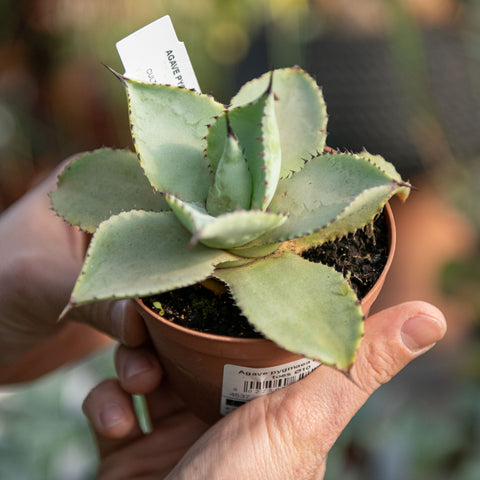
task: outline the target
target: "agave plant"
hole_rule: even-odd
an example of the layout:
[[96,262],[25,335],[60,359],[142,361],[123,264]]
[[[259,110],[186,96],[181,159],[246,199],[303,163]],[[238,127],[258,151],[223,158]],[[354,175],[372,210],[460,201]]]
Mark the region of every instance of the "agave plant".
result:
[[71,296],[70,307],[100,300],[141,297],[173,290],[213,278],[225,283],[239,308],[254,327],[282,347],[344,370],[350,367],[363,332],[363,317],[360,304],[347,279],[330,267],[303,259],[299,253],[315,245],[346,235],[371,222],[392,195],[397,194],[405,200],[411,187],[403,181],[392,165],[379,156],[369,154],[325,153],[327,114],[321,90],[313,79],[302,69],[296,67],[271,71],[244,85],[227,107],[209,96],[174,86],[146,84],[117,75],[126,89],[133,142],[136,152],[103,148],[77,157],[59,177],[57,190],[50,194],[54,210],[68,222],[94,234],[82,269]]

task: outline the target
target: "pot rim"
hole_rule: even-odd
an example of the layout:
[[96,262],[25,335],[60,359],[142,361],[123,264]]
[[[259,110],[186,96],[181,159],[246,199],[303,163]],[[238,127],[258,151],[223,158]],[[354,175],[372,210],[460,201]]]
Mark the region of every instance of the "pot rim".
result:
[[[137,297],[133,299],[138,309],[161,322],[165,326],[174,331],[185,334],[198,339],[224,343],[233,341],[240,344],[251,345],[255,345],[263,343],[275,343],[270,340],[262,338],[246,338],[207,333],[191,329],[177,324],[162,317],[146,306],[143,302],[141,298]],[[382,272],[373,286],[361,301],[361,306],[366,305],[371,306],[381,290],[387,274],[391,266],[393,259],[396,246],[396,228],[392,209],[387,201],[384,208],[389,226],[389,237],[388,241],[389,247],[389,251],[386,263]]]
[[388,234],[388,242],[389,250],[387,260],[383,269],[380,275],[375,283],[362,300],[361,304],[373,304],[383,286],[386,277],[393,261],[396,248],[396,227],[392,209],[389,203],[387,202],[384,209],[387,219],[389,227]]

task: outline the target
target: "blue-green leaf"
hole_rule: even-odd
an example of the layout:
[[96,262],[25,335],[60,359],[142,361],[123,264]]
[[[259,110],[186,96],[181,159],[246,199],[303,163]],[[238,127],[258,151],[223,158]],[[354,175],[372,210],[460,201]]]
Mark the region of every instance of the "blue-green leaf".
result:
[[56,212],[71,224],[79,226],[82,230],[93,233],[101,222],[107,219],[112,215],[131,210],[161,211],[170,210],[162,194],[155,192],[143,172],[136,155],[132,152],[125,150],[115,150],[103,148],[77,156],[59,176],[57,189],[50,194],[52,205]]
[[[252,181],[252,193],[251,208],[263,210],[267,208],[275,192],[279,179],[281,164],[281,154],[279,134],[274,108],[274,97],[267,84],[268,89],[252,102],[228,111],[228,116],[231,127],[239,142],[240,147],[246,157]],[[207,156],[214,172],[216,172],[223,151],[218,145],[224,145],[227,134],[226,114],[222,114],[211,127],[207,136]]]
[[175,214],[180,221],[192,234],[191,245],[200,242],[209,247],[227,250],[242,246],[260,236],[269,230],[278,227],[287,219],[284,215],[256,210],[238,210],[215,217],[208,214],[205,207],[197,203],[184,202],[171,195],[167,195],[166,199]]
[[[275,100],[274,105],[280,136],[282,159],[282,165],[280,174],[282,178],[302,169],[304,165],[304,160],[310,159],[312,155],[323,151],[326,139],[327,115],[326,107],[321,90],[312,77],[298,67],[273,70],[273,92]],[[259,96],[266,89],[269,82],[271,73],[266,73],[259,78],[246,83],[232,100],[232,107],[236,107],[250,102]]]
[[82,271],[73,290],[70,304],[75,305],[87,304],[92,301],[143,296],[172,290],[197,283],[210,276],[217,264],[235,260],[234,256],[222,251],[213,249],[200,245],[193,247],[189,244],[190,236],[177,220],[172,212],[142,212],[132,211],[113,216],[99,226],[90,244]]
[[273,255],[236,268],[215,270],[215,276],[227,284],[236,302],[251,324],[269,338],[284,348],[346,371],[351,367],[363,332],[363,314],[357,298],[346,280],[332,268],[319,264],[309,262],[289,251],[285,251],[280,255]]
[[[252,179],[249,170],[248,165],[238,141],[230,127],[225,143],[224,150],[215,172],[214,182],[209,191],[206,204],[207,210],[210,214],[215,216],[238,209],[242,209],[246,210],[250,208],[252,196]],[[231,126],[227,120],[228,127]]]
[[173,193],[188,201],[205,201],[212,180],[207,161],[204,156],[205,141],[203,140],[207,133],[207,125],[213,121],[213,117],[223,111],[224,107],[209,96],[174,86],[145,84],[123,78],[129,101],[131,127],[133,140],[143,168],[152,185],[159,191]]
[[270,206],[271,212],[288,213],[288,220],[280,227],[267,233],[256,240],[254,244],[270,243],[303,237],[311,234],[315,235],[316,243],[346,235],[367,224],[380,212],[387,201],[394,195],[408,196],[409,188],[393,170],[387,172],[382,170],[366,156],[347,154],[323,154],[312,158],[304,168],[291,177],[281,180]]

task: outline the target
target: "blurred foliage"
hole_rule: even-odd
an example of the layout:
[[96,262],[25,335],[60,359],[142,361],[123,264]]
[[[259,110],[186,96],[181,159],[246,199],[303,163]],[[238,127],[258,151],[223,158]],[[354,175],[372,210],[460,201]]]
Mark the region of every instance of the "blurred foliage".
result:
[[28,386],[5,390],[0,393],[0,478],[7,480],[81,480],[94,479],[97,465],[97,455],[93,437],[81,411],[81,404],[90,389],[106,377],[114,375],[114,371],[111,347],[93,356],[81,365],[62,369]]
[[[358,150],[364,147],[393,161],[405,176],[426,175],[449,193],[451,199],[468,215],[480,233],[480,170],[480,2],[473,0],[206,0],[3,0],[0,4],[0,211],[21,196],[31,185],[68,155],[105,145],[122,148],[131,146],[123,88],[101,63],[123,72],[114,44],[118,40],[165,14],[170,15],[180,40],[184,41],[203,91],[226,103],[239,85],[270,68],[299,64],[316,76],[324,91],[330,116],[328,145]],[[399,377],[376,393],[343,434],[329,458],[326,479],[411,480],[480,479],[479,451],[480,441],[480,355],[478,327],[472,326],[465,348],[446,357],[433,353],[409,366]],[[76,370],[65,370],[0,399],[0,478],[31,479],[92,478],[95,460],[93,445],[79,407],[87,386],[100,378],[90,370],[111,373],[111,351]],[[459,296],[475,307],[479,319],[479,256],[448,265],[440,281],[448,294]]]
[[480,477],[480,391],[478,386],[462,378],[449,378],[437,368],[432,370],[423,359],[409,366],[394,379],[388,387],[382,387],[367,403],[341,436],[327,461],[327,473],[325,480],[341,479],[346,480],[474,480]]

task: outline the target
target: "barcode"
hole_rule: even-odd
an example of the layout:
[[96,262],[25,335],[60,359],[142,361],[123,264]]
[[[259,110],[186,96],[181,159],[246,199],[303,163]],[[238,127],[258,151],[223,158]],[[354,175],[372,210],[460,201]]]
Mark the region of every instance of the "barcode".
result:
[[227,398],[224,403],[228,406],[233,407],[239,407],[248,402],[244,401],[240,401]]
[[301,358],[288,363],[270,367],[254,368],[237,365],[228,364],[224,365],[221,402],[220,411],[222,415],[226,415],[245,403],[260,396],[267,395],[301,380],[307,376],[321,364],[307,358]]
[[273,380],[272,379],[264,380],[265,381],[256,380],[244,381],[243,390],[244,393],[248,393],[254,391],[260,391],[274,389],[278,389],[284,387],[302,379],[308,374],[306,373],[300,373],[302,374],[282,378]]

